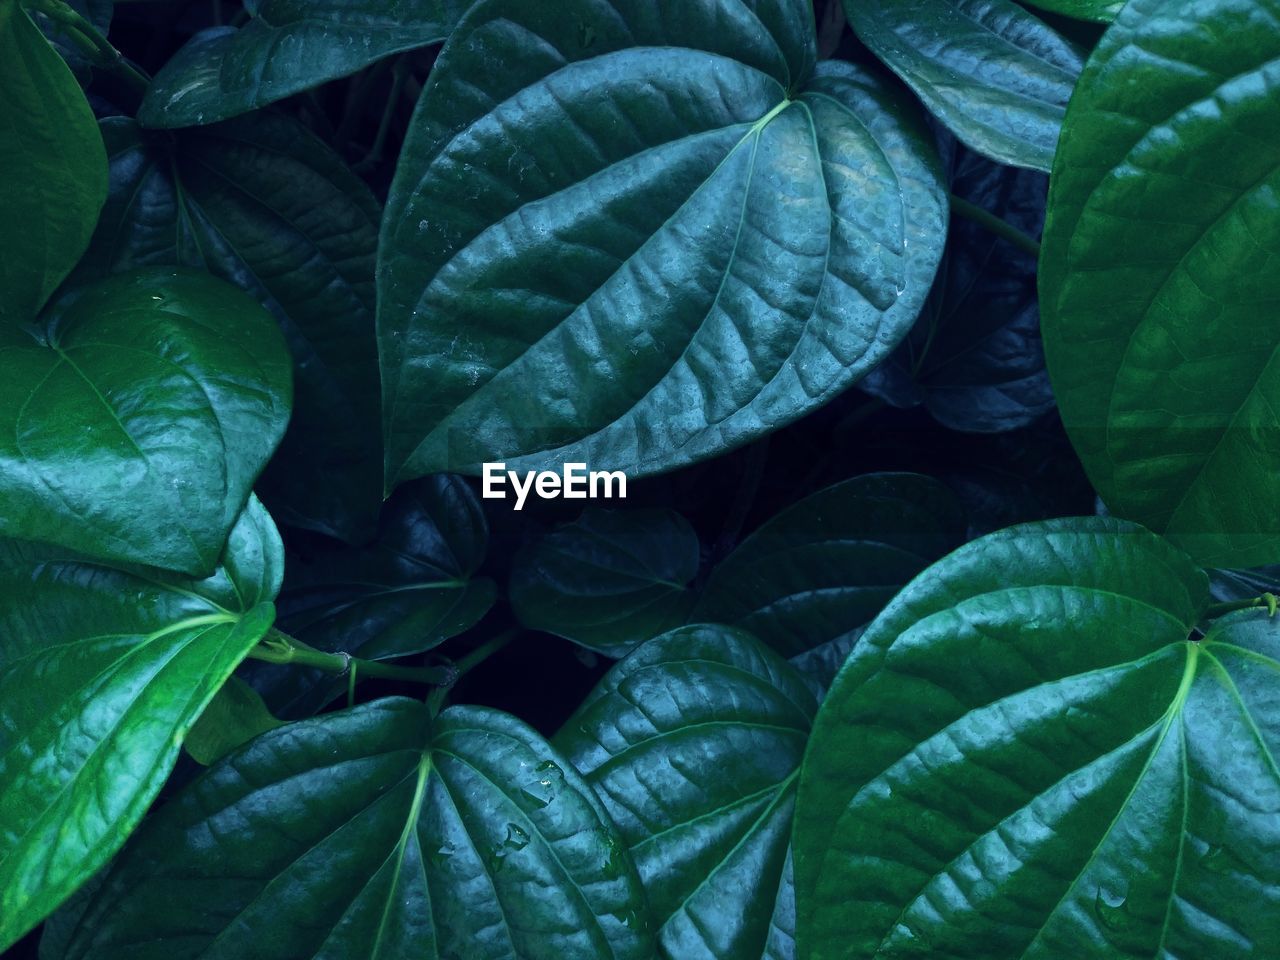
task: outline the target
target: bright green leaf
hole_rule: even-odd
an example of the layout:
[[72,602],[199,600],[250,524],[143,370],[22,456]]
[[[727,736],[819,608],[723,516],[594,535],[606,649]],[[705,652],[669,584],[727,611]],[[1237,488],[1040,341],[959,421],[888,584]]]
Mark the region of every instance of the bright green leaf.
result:
[[58,547],[0,540],[0,951],[9,945],[62,902],[121,847],[169,776],[184,736],[241,659],[270,628],[283,565],[281,545],[271,520],[254,500],[234,528],[219,567],[212,577],[198,582],[144,567],[112,567]]
[[108,190],[105,151],[90,108],[74,76],[16,0],[6,0],[0,4],[0,125],[0,213],[0,319],[9,324],[28,324],[76,262],[88,242]]
[[1010,0],[843,0],[847,16],[857,36],[916,92],[929,110],[969,147],[1002,163],[1048,171],[1052,163],[1064,112],[1085,58],[1082,51],[1037,17]]
[[158,71],[139,111],[139,121],[146,126],[172,128],[211,123],[241,114],[357,71],[391,54],[443,41],[468,5],[464,0],[280,0],[259,0],[245,5],[252,17],[243,27],[209,29],[191,40]]
[[156,815],[115,862],[72,933],[63,932],[61,960],[181,960],[203,958],[390,960],[417,957],[464,957],[468,960],[649,960],[654,953],[641,889],[630,859],[587,784],[532,729],[505,714],[483,708],[454,706],[432,721],[420,702],[388,699],[289,725],[264,735],[218,764]]
[[1174,0],[1133,0],[1110,28],[1089,62],[1069,112],[1052,182],[1040,277],[1046,355],[1064,423],[1091,479],[1110,510],[1167,535],[1207,566],[1251,566],[1280,561],[1280,358],[1280,234],[1280,14],[1277,0],[1229,0],[1197,6]]
[[759,960],[763,956],[786,956],[793,905],[787,867],[796,779],[816,704],[804,682],[786,662],[743,632],[720,626],[685,626],[644,644],[605,676],[556,738],[556,744],[590,782],[630,848],[653,911],[663,956],[672,959]]
[[184,747],[193,759],[207,767],[258,735],[281,725],[281,721],[273,717],[259,693],[239,678],[232,675],[217,693],[185,736]]
[[556,634],[609,657],[623,657],[640,643],[684,623],[696,598],[689,585],[698,572],[700,553],[698,537],[683,516],[665,508],[616,511],[588,508],[576,522],[562,526],[529,544],[515,559],[510,588],[511,605],[523,626]]
[[113,278],[64,297],[33,336],[15,334],[0,340],[0,500],[0,534],[62,545],[83,554],[109,560],[146,563],[201,576],[213,570],[256,477],[283,434],[289,411],[291,362],[274,321],[259,305],[231,286],[202,274],[153,269]]
[[975,541],[930,569],[902,592],[862,637],[820,709],[802,771],[795,834],[800,956],[806,960],[945,957],[990,960],[1141,960],[1182,957],[1240,960],[1272,955],[1280,945],[1280,664],[1280,623],[1254,611],[1219,621],[1199,643],[1192,633],[1208,603],[1207,577],[1185,555],[1137,525],[1090,517],[1021,526]]
[[482,462],[505,461],[512,470],[583,461],[592,467],[647,475],[716,455],[791,422],[848,386],[885,356],[919,314],[946,235],[945,201],[930,135],[904,94],[852,63],[827,61],[817,65],[809,0],[568,0],[563,3],[479,0],[443,51],[416,112],[389,196],[379,255],[379,326],[388,486],[441,469],[477,473]]

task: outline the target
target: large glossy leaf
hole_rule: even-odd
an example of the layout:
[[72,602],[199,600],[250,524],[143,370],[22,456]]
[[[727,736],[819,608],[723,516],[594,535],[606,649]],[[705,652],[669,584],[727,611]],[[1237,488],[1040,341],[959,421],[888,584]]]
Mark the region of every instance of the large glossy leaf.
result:
[[1065,110],[1083,63],[1084,52],[1033,14],[1010,0],[844,0],[846,13],[857,36],[917,93],[931,112],[969,147],[1001,163],[1049,171]]
[[226,119],[355,72],[385,56],[444,40],[468,4],[464,0],[279,0],[259,0],[245,5],[252,16],[242,28],[217,28],[198,35],[174,55],[157,74],[139,110],[139,120],[148,127],[186,127]]
[[646,643],[610,671],[557,736],[556,743],[590,782],[631,850],[653,910],[662,954],[671,960],[759,960],[763,956],[790,956],[787,944],[793,906],[788,860],[795,782],[816,703],[799,675],[782,659],[743,632],[720,626],[684,627]]
[[505,714],[482,708],[454,706],[433,721],[419,702],[393,698],[288,726],[260,737],[216,766],[157,814],[113,865],[72,932],[62,931],[63,960],[223,958],[385,960],[416,957],[464,957],[468,960],[648,960],[654,951],[636,870],[588,786],[532,729]]
[[857,477],[824,489],[796,503],[764,524],[714,569],[691,619],[730,624],[747,630],[785,656],[791,657],[856,632],[872,620],[905,583],[964,540],[965,518],[953,494],[939,482],[921,475],[885,473]]
[[51,911],[120,848],[162,786],[176,760],[183,737],[239,661],[269,629],[283,564],[279,539],[266,512],[253,500],[232,532],[218,570],[207,580],[195,581],[143,567],[115,567],[81,557],[63,548],[0,540],[0,951]]
[[110,159],[111,187],[101,222],[76,276],[95,278],[145,265],[174,264],[199,267],[240,286],[270,310],[279,322],[295,360],[296,409],[280,451],[263,477],[260,493],[278,519],[352,541],[366,540],[374,533],[381,490],[377,362],[374,335],[374,262],[380,211],[370,192],[334,152],[292,118],[266,113],[200,129],[167,134],[148,134],[127,118],[111,118],[101,124]]
[[29,323],[84,251],[106,195],[107,182],[105,152],[88,104],[74,76],[16,0],[0,4],[0,127],[6,131],[0,138],[0,294],[0,319],[7,324]]
[[0,340],[0,499],[0,534],[58,544],[99,558],[151,564],[199,576],[211,573],[258,474],[284,431],[290,403],[290,365],[287,350],[271,317],[237,289],[200,273],[153,269],[117,277],[86,288],[60,302],[33,337],[23,333]]
[[379,325],[388,485],[438,470],[477,471],[483,461],[506,461],[509,468],[575,462],[644,475],[713,456],[798,418],[853,382],[887,354],[918,314],[940,254],[947,219],[936,159],[915,111],[900,92],[853,64],[825,62],[816,67],[812,10],[807,0],[574,0],[557,4],[481,0],[468,13],[441,55],[420,103],[392,187],[380,246]]
[[1280,326],[1262,320],[1280,309],[1280,104],[1280,4],[1273,0],[1229,0],[1200,7],[1171,0],[1135,0],[1126,6],[1091,58],[1069,113],[1052,183],[1040,277],[1046,353],[1063,420],[1092,480],[1111,511],[1167,534],[1208,566],[1251,566],[1280,561],[1280,417]]
[[690,585],[699,570],[700,548],[696,533],[682,516],[666,508],[616,511],[588,508],[579,519],[533,541],[516,557],[509,593],[516,616],[528,628],[554,633],[610,657],[623,657],[640,643],[684,623],[696,599]]
[[[403,488],[387,503],[377,541],[363,550],[333,547],[293,555],[278,605],[282,630],[311,646],[328,652],[344,652],[369,660],[383,660],[423,652],[472,627],[493,606],[497,591],[492,579],[475,576],[489,544],[487,521],[475,494],[461,478],[438,474]],[[313,713],[345,689],[348,681],[303,668],[257,666],[254,681],[277,710],[292,717]]]
[[1262,611],[1220,621],[1198,642],[1193,631],[1208,603],[1207,577],[1182,553],[1140,527],[1093,517],[1012,528],[970,544],[926,572],[901,594],[863,636],[823,703],[803,764],[795,835],[800,957],[980,958],[984,960],[1130,960],[1183,957],[1241,960],[1272,955],[1280,943],[1280,660],[1280,624]]

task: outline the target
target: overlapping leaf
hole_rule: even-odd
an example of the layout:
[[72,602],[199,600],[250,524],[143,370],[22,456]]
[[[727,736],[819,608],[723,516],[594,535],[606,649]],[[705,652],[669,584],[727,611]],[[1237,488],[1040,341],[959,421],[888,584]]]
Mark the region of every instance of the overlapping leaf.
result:
[[233,530],[216,573],[197,582],[143,567],[112,567],[61,548],[0,540],[0,950],[11,944],[83,883],[120,848],[166,780],[185,734],[240,660],[270,628],[283,565],[280,542],[268,515],[253,500]]
[[76,958],[146,960],[251,956],[271,960],[341,956],[347,960],[385,960],[421,956],[498,960],[650,960],[653,946],[636,871],[589,786],[530,728],[503,713],[476,707],[453,707],[434,719],[415,701],[391,698],[291,725],[262,736],[220,763],[157,814],[115,863],[82,911],[76,929],[60,931],[61,960]]
[[379,327],[388,485],[438,470],[478,471],[481,462],[502,461],[517,469],[569,461],[645,475],[716,455],[790,422],[849,385],[887,354],[917,316],[939,258],[947,217],[935,156],[915,111],[899,91],[852,64],[828,61],[816,66],[812,10],[807,0],[569,0],[561,5],[482,0],[464,18],[437,63],[412,125],[391,191],[380,250]]
[[1124,0],[1032,0],[1032,5],[1041,9],[1081,19],[1109,23],[1114,19],[1124,5]]
[[1274,482],[1280,459],[1280,327],[1264,320],[1280,309],[1280,83],[1280,4],[1273,0],[1225,0],[1202,9],[1173,0],[1132,0],[1103,38],[1079,83],[1055,166],[1040,275],[1046,354],[1063,419],[1091,479],[1111,511],[1165,533],[1209,566],[1251,566],[1280,561],[1280,490]]

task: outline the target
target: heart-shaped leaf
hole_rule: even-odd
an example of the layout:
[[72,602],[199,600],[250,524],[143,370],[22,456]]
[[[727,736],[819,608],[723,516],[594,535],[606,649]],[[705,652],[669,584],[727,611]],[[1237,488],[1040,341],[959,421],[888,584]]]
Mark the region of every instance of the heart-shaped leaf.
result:
[[1280,361],[1280,325],[1262,321],[1280,311],[1280,167],[1280,4],[1272,0],[1222,0],[1197,15],[1179,0],[1132,0],[1105,35],[1083,74],[1067,120],[1052,182],[1040,277],[1046,355],[1063,419],[1091,479],[1111,511],[1164,533],[1208,566],[1253,566],[1280,561]]
[[73,266],[88,242],[107,192],[107,169],[104,149],[91,110],[74,76],[16,0],[0,4],[0,127],[6,132],[0,139],[0,291],[0,319],[7,325],[29,323]]
[[509,596],[517,617],[527,628],[551,632],[609,657],[623,657],[640,643],[684,623],[696,598],[689,585],[698,572],[700,553],[698,536],[682,516],[666,508],[613,511],[588,508],[577,521],[563,526],[538,539],[521,551],[514,565]]
[[857,36],[916,92],[931,112],[969,147],[999,162],[1049,171],[1065,110],[1084,60],[1084,52],[1037,17],[1010,0],[843,0],[847,16]]
[[146,563],[200,576],[211,573],[257,476],[283,434],[289,411],[290,359],[275,322],[259,305],[231,286],[202,274],[150,269],[101,282],[62,300],[34,336],[12,331],[0,337],[0,500],[0,534],[53,543],[105,560]]
[[1222,619],[1199,641],[1193,631],[1209,603],[1207,578],[1185,555],[1138,526],[1090,517],[1016,527],[975,541],[921,575],[868,629],[835,682],[818,715],[802,772],[795,833],[800,956],[804,958],[948,957],[990,960],[1149,960],[1153,957],[1252,958],[1271,954],[1280,941],[1280,625],[1260,610]]
[[72,931],[62,930],[63,958],[147,960],[252,956],[264,960],[340,957],[353,960],[463,956],[471,960],[649,960],[654,952],[635,868],[589,787],[536,732],[505,714],[477,707],[453,707],[432,720],[420,702],[390,698],[290,725],[262,736],[214,767],[156,815],[112,866]]
[[173,56],[156,75],[138,112],[139,120],[148,127],[184,127],[226,119],[355,72],[386,56],[444,40],[468,4],[463,0],[399,0],[392,5],[382,0],[262,0],[245,4],[251,17],[241,29],[217,28],[198,34]]
[[230,535],[220,566],[210,579],[195,581],[143,567],[112,567],[58,547],[0,540],[0,951],[11,944],[107,862],[122,845],[170,774],[185,735],[237,664],[271,626],[283,562],[279,539],[268,515],[252,500]]
[[147,133],[127,118],[111,117],[101,124],[110,160],[111,190],[93,239],[75,278],[94,279],[151,265],[182,265],[204,269],[244,289],[276,316],[294,359],[295,410],[279,452],[263,475],[258,491],[279,522],[310,528],[352,542],[365,542],[375,533],[381,488],[377,355],[374,334],[374,268],[380,210],[369,190],[336,153],[294,119],[268,112],[209,127],[163,134]]
[[785,956],[792,909],[788,859],[796,778],[816,703],[802,679],[785,661],[743,632],[720,626],[690,626],[656,638],[616,665],[599,683],[554,741],[592,785],[630,848],[656,920],[661,954],[671,960],[701,957],[722,960],[760,960],[768,948]]
[[415,117],[391,189],[379,253],[379,330],[388,486],[431,471],[477,472],[483,462],[504,461],[513,470],[582,461],[593,467],[645,475],[714,456],[797,419],[855,381],[888,353],[918,315],[941,252],[947,213],[934,150],[914,108],[901,92],[859,67],[829,60],[815,67],[815,35],[809,0],[569,0],[557,4],[480,0],[462,20],[436,65]]

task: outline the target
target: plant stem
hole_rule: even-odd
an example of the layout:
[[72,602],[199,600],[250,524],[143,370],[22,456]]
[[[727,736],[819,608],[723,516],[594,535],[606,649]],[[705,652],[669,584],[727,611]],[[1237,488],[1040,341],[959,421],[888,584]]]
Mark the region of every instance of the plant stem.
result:
[[453,664],[454,676],[449,683],[434,690],[427,696],[426,705],[433,718],[441,709],[449,692],[459,679],[475,667],[505,647],[522,632],[521,628],[515,627],[498,634],[458,660]]
[[144,93],[150,87],[150,79],[125,59],[121,53],[99,32],[95,26],[63,0],[32,0],[31,7],[71,31],[73,41],[92,57],[96,65],[116,72],[140,93]]
[[1206,609],[1202,617],[1202,621],[1214,619],[1239,610],[1261,607],[1265,607],[1271,616],[1275,616],[1280,600],[1275,594],[1265,593],[1257,597],[1243,600],[1213,604]]
[[409,71],[409,62],[406,57],[402,57],[394,62],[392,69],[392,83],[373,143],[365,157],[353,168],[356,173],[366,173],[381,161],[394,113],[401,98]]
[[344,652],[330,653],[312,648],[275,629],[247,655],[252,659],[275,664],[289,664],[314,668],[337,675],[358,671],[361,676],[415,682],[436,686],[451,683],[456,677],[456,669],[449,667],[411,667],[358,658]]
[[1040,254],[1041,247],[1039,243],[1015,227],[979,206],[951,193],[949,197],[953,212],[982,226],[994,234],[1007,240],[1020,249],[1037,258]]

